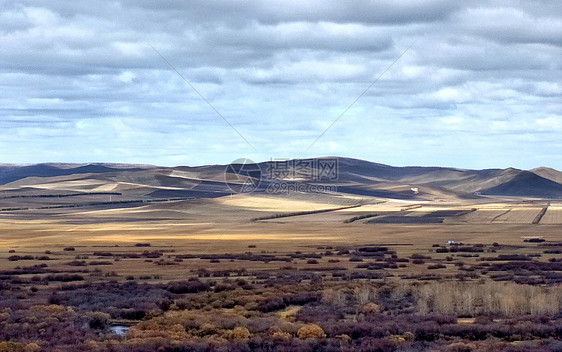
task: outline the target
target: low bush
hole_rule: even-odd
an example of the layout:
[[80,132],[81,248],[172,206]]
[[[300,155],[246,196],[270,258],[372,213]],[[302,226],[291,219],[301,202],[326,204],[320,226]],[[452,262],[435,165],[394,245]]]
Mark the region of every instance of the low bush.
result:
[[322,338],[326,337],[326,335],[321,327],[315,324],[308,324],[303,326],[297,331],[297,335],[300,339],[317,338]]
[[431,270],[435,269],[439,269],[446,268],[446,265],[442,264],[433,264],[435,265],[430,265],[426,268]]

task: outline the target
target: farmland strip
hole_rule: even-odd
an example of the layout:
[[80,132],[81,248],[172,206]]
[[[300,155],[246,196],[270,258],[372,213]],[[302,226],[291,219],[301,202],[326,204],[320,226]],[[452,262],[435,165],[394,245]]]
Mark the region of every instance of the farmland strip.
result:
[[490,222],[493,222],[500,217],[510,212],[513,209],[509,209],[503,213],[500,214],[494,217]]
[[533,221],[532,224],[539,224],[539,223],[542,219],[546,212],[548,208],[548,204],[546,207],[542,208],[540,212],[537,215]]
[[351,205],[353,206],[348,206],[336,208],[324,209],[310,211],[306,211],[287,213],[280,213],[272,215],[254,218],[250,221],[255,221],[275,219],[289,217],[305,215],[309,215],[321,213],[331,212],[341,210],[354,208],[362,206],[363,205]]

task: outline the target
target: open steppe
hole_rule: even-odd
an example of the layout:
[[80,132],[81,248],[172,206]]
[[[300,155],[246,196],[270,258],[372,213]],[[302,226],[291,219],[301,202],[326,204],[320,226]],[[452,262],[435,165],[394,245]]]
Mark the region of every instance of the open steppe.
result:
[[[499,202],[491,198],[490,203],[412,202],[367,198],[318,196],[302,194],[277,196],[239,194],[214,199],[180,200],[115,208],[108,205],[72,208],[10,211],[0,214],[2,262],[4,268],[11,269],[22,264],[18,261],[6,262],[12,249],[20,256],[29,255],[39,258],[47,250],[51,251],[49,266],[62,270],[69,267],[64,262],[78,256],[87,256],[98,259],[94,252],[139,253],[138,243],[150,243],[150,250],[168,252],[163,258],[172,258],[186,254],[201,255],[254,252],[285,256],[296,252],[319,252],[321,247],[355,247],[365,245],[387,246],[400,257],[433,252],[432,245],[446,246],[448,242],[491,245],[495,242],[515,247],[501,254],[530,254],[541,250],[535,245],[522,242],[527,238],[537,237],[549,242],[561,241],[560,224],[549,218],[548,224],[532,224],[541,208],[523,201]],[[159,266],[140,257],[111,262],[111,270],[123,277],[145,273],[157,274],[166,280],[179,278],[194,269],[207,268],[223,269],[233,264],[216,264],[209,266],[208,260],[188,259],[169,265]],[[394,273],[429,272],[425,266],[408,266],[397,268]],[[321,258],[320,265],[330,265],[328,260],[339,258],[334,254]],[[447,254],[433,254],[437,262],[444,261]],[[261,265],[262,270],[279,269],[279,265]],[[458,272],[452,262],[443,272]],[[295,269],[310,268],[306,263],[296,263]],[[73,252],[63,252],[64,247],[75,247]],[[555,256],[543,255],[544,261]],[[25,264],[38,264],[34,259]],[[336,210],[317,213],[317,210]]]
[[[0,185],[0,350],[54,350],[125,351],[271,350],[288,351],[440,351],[555,350],[560,346],[562,291],[562,208],[559,199],[459,191],[458,179],[451,188],[406,182],[393,171],[374,180],[366,176],[373,171],[368,164],[362,172],[344,173],[340,179],[328,184],[337,186],[337,192],[268,192],[262,188],[248,194],[234,194],[221,179],[221,167],[125,170],[88,168],[86,173],[74,173],[65,167],[62,175],[23,177]],[[538,191],[512,178],[513,170],[499,172],[501,180],[487,178],[484,187],[510,189],[519,184],[518,194]],[[419,170],[409,170],[409,181],[427,182],[431,177],[419,175]],[[472,179],[469,189],[479,189]]]

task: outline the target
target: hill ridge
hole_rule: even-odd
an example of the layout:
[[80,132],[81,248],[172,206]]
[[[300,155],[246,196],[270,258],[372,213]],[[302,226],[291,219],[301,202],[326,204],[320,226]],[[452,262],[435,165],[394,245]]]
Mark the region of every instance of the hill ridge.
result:
[[[278,180],[285,182],[314,182],[338,186],[342,193],[377,196],[381,195],[400,198],[411,197],[410,188],[424,187],[426,193],[451,193],[464,197],[478,195],[513,196],[521,197],[562,198],[562,172],[551,168],[543,167],[530,170],[522,170],[511,167],[503,169],[485,169],[479,170],[432,166],[393,166],[354,158],[322,157],[317,160],[338,159],[337,177],[333,179],[307,180]],[[227,165],[219,165],[160,167],[152,165],[121,164],[115,163],[42,163],[29,165],[0,165],[0,185],[33,188],[35,184],[48,183],[52,185],[74,179],[83,183],[88,179],[99,188],[101,184],[108,183],[107,189],[118,189],[138,187],[147,189],[148,194],[161,194],[167,189],[166,194],[173,194],[173,190],[186,191],[217,196],[231,193],[224,176]],[[271,161],[258,162],[264,179]],[[293,161],[313,159],[314,158],[288,160]]]

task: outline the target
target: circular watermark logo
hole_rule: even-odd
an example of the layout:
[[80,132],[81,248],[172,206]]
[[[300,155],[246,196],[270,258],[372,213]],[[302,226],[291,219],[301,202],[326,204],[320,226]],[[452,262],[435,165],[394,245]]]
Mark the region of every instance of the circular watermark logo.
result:
[[225,170],[225,180],[226,184],[233,193],[250,193],[257,189],[261,181],[262,173],[258,164],[247,158],[241,158],[235,160],[228,165]]

